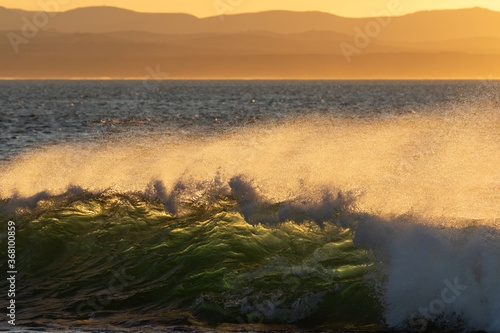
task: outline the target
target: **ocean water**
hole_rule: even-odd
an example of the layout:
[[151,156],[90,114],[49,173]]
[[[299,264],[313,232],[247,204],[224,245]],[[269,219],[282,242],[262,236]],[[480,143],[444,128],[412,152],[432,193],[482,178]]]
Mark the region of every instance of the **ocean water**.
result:
[[[80,331],[100,330],[189,331],[291,331],[310,330],[475,331],[500,332],[500,83],[495,81],[0,81],[0,246],[2,270],[7,264],[7,222],[16,222],[16,329]],[[9,286],[2,278],[0,288],[5,294]],[[0,327],[14,329],[3,320]]]

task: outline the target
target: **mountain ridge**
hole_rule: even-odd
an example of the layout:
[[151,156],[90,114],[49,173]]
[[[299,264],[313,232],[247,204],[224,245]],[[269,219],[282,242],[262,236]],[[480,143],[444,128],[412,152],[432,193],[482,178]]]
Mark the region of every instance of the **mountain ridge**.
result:
[[170,73],[170,78],[234,78],[320,78],[324,79],[375,78],[458,78],[477,79],[481,77],[500,77],[500,12],[479,8],[446,11],[429,11],[388,18],[346,18],[323,12],[270,11],[203,18],[181,13],[140,13],[115,7],[87,7],[52,15],[47,20],[49,24],[23,32],[23,24],[35,24],[29,21],[35,13],[0,8],[0,78],[69,78],[80,77],[142,78],[152,69],[161,66],[161,71]]
[[[394,41],[421,42],[429,40],[430,35],[433,40],[478,37],[500,37],[500,12],[478,7],[462,9],[425,11],[396,16],[357,18],[344,17],[320,11],[309,11],[305,12],[278,10],[226,15],[222,19],[218,16],[199,18],[191,14],[179,13],[143,13],[117,7],[85,7],[59,12],[48,20],[48,25],[39,28],[65,32],[88,32],[93,33],[127,31],[138,31],[173,34],[189,34],[207,32],[225,33],[243,32],[259,30],[280,33],[299,33],[309,31],[331,31],[352,36],[357,28],[363,30],[367,25],[375,22],[380,25],[380,32],[376,38]],[[29,20],[35,12],[21,12],[16,9],[0,9],[0,31],[21,30],[24,23],[21,17],[25,16]]]
[[[143,12],[120,7],[102,5],[104,6],[89,6],[79,7],[63,11],[57,11],[57,13],[64,13],[88,9],[109,9],[140,14],[183,14],[195,17],[199,19],[218,17],[220,15],[216,15],[201,17],[192,14],[179,12]],[[317,10],[301,11],[278,9],[274,10],[268,10],[230,14],[224,14],[224,16],[230,16],[265,13],[280,13],[278,12],[287,13],[320,13],[348,19],[360,19],[373,18],[366,16],[356,17],[344,16],[333,13]],[[403,15],[391,15],[391,17],[404,17],[422,13],[441,12],[478,11],[500,13],[500,11],[496,11],[491,9],[478,6],[473,7],[448,9],[442,9],[420,10],[415,12],[402,14]],[[2,9],[34,13],[38,11],[15,8],[10,8],[0,5],[0,9]]]

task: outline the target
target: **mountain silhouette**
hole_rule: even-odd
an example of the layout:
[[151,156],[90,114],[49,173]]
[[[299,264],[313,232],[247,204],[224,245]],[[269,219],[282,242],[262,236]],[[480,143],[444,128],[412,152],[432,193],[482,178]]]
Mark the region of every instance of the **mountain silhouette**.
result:
[[[141,13],[113,7],[86,7],[59,13],[38,13],[0,7],[0,78],[58,78],[81,77],[140,78],[147,74],[146,68],[159,65],[174,78],[461,78],[500,77],[500,13],[479,8],[419,12],[398,17],[380,18],[347,18],[320,12],[273,11],[199,18],[183,13]],[[46,15],[48,24],[37,27],[33,15]],[[34,27],[36,31],[27,36],[26,31]],[[369,31],[378,25],[378,31]]]
[[[233,33],[253,31],[265,31],[285,34],[312,31],[329,31],[352,35],[355,27],[364,28],[368,22],[373,22],[376,18],[347,18],[321,12],[271,11],[245,14],[225,15],[222,20],[219,16],[200,18],[187,14],[171,13],[141,13],[113,7],[86,7],[59,13],[50,19],[45,29],[54,29],[61,32],[85,32],[94,33],[128,31],[139,31],[169,34],[185,34],[218,32]],[[431,40],[440,40],[479,37],[500,37],[500,13],[482,8],[472,8],[470,9],[427,11],[396,17],[391,17],[378,38],[396,41],[421,42]],[[23,24],[21,17],[33,18],[34,13],[12,9],[0,8],[0,30],[20,30]]]

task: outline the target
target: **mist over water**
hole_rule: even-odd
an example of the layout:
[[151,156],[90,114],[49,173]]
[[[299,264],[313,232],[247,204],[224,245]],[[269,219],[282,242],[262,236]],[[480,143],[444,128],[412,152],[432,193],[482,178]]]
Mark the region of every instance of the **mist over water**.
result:
[[61,144],[42,148],[15,158],[4,168],[0,193],[6,199],[14,196],[29,197],[43,191],[53,195],[63,194],[69,187],[75,186],[94,191],[103,191],[110,188],[120,191],[144,191],[151,182],[161,181],[170,192],[179,181],[200,182],[209,181],[218,176],[225,180],[242,174],[259,187],[262,195],[270,199],[280,201],[329,188],[356,194],[359,198],[360,209],[387,214],[402,214],[410,211],[427,216],[484,219],[496,219],[500,206],[499,194],[500,182],[498,170],[500,145],[497,116],[488,113],[467,115],[458,113],[449,115],[430,115],[365,119],[350,119],[315,116],[274,125],[265,124],[210,137],[187,138],[176,142],[169,137],[143,135],[110,142],[90,144],[81,143]]
[[[42,309],[35,299],[44,297],[47,311],[65,314],[53,320],[65,326],[97,315],[99,325],[135,327],[146,312],[153,325],[241,323],[292,324],[301,327],[375,329],[383,327],[395,328],[500,331],[500,292],[497,281],[500,276],[500,111],[496,91],[465,82],[168,82],[139,99],[122,96],[132,88],[123,83],[101,83],[105,92],[97,93],[89,82],[81,83],[28,83],[52,92],[44,97],[59,105],[59,95],[89,90],[79,111],[65,121],[58,114],[66,114],[68,106],[51,108],[54,115],[32,107],[9,120],[24,129],[24,113],[34,112],[36,119],[59,119],[57,126],[43,120],[32,127],[46,127],[44,134],[16,135],[21,142],[7,145],[0,171],[0,219],[20,222],[21,255],[27,281],[32,282],[21,302],[25,308]],[[124,269],[137,279],[128,284],[107,303],[92,311],[86,302],[104,289],[111,273]],[[24,97],[22,105],[30,105],[41,96],[36,94],[31,99]],[[41,144],[29,143],[30,136],[40,139]],[[103,103],[104,96],[116,96]],[[257,313],[260,319],[250,320]]]

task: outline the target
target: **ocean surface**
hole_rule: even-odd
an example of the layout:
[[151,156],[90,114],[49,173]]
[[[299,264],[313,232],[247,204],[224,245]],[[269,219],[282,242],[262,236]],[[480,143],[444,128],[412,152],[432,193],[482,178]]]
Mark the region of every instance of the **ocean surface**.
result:
[[[79,332],[96,330],[127,331],[321,331],[325,330],[378,331],[500,331],[500,81],[145,81],[0,81],[0,247],[2,274],[7,271],[7,221],[16,222],[16,327],[8,325],[5,312],[0,329]],[[0,289],[5,296],[10,284],[2,277]],[[9,305],[2,295],[2,309]]]

